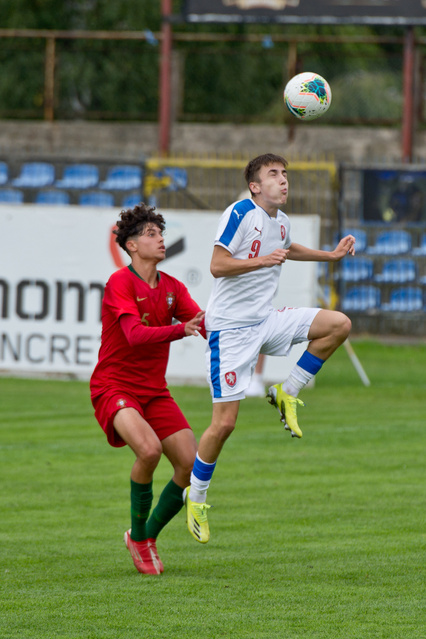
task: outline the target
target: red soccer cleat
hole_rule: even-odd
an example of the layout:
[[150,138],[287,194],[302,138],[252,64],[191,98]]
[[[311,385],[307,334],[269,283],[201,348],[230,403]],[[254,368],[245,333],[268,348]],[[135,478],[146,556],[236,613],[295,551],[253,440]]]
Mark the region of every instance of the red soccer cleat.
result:
[[151,551],[153,554],[158,564],[161,574],[164,570],[164,566],[160,558],[159,557],[156,545],[156,540],[152,538],[151,538],[147,540],[149,544]]
[[153,540],[146,540],[139,542],[137,542],[131,539],[131,531],[130,529],[124,533],[124,542],[132,557],[135,567],[140,573],[147,574],[156,575],[161,573],[163,568],[162,562],[159,559],[154,542],[155,553],[153,550],[151,544]]

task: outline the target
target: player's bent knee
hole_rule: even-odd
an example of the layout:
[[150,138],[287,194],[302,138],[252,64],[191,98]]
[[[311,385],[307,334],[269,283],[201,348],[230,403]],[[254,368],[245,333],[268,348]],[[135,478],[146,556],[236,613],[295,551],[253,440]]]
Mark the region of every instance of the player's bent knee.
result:
[[222,441],[225,441],[232,433],[235,428],[235,423],[233,422],[225,422],[220,425],[219,434],[219,436]]
[[212,423],[209,429],[210,433],[210,436],[222,443],[226,441],[226,440],[232,433],[235,427],[235,422],[229,421],[223,421],[216,423]]
[[341,330],[343,335],[345,339],[347,338],[350,332],[352,327],[352,323],[349,317],[348,317],[342,313],[342,321]]
[[343,313],[339,311],[334,311],[333,319],[332,334],[337,335],[340,340],[343,341],[347,338],[350,332],[352,325],[350,318]]
[[144,465],[150,468],[155,469],[158,464],[161,457],[162,451],[161,446],[150,446],[138,451],[137,456],[143,461]]

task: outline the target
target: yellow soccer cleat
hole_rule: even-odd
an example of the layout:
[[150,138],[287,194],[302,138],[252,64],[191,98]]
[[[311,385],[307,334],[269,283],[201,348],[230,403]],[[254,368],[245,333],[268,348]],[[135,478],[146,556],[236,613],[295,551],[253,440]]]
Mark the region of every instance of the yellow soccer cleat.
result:
[[186,518],[188,530],[194,538],[196,540],[201,543],[208,543],[210,536],[209,526],[207,518],[207,511],[211,506],[204,503],[198,503],[190,500],[189,495],[190,487],[187,487],[184,492],[185,497],[184,499],[186,511]]
[[301,400],[288,394],[282,390],[282,384],[276,384],[269,388],[267,395],[270,399],[271,405],[276,406],[283,422],[286,430],[290,430],[292,437],[302,438],[302,432],[297,421],[297,405],[303,406],[305,405]]

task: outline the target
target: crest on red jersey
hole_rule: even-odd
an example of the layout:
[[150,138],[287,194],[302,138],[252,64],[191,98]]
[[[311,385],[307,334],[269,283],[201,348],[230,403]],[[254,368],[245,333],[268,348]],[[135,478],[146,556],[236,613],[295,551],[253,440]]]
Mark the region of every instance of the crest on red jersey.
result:
[[168,308],[171,308],[173,305],[175,301],[175,293],[173,292],[168,292],[166,295],[166,301]]
[[284,226],[285,225],[281,225],[281,236],[282,240],[284,240],[286,236],[286,230]]
[[225,380],[228,385],[228,386],[232,387],[235,386],[237,379],[236,373],[232,371],[230,372],[225,373]]
[[126,407],[127,403],[127,400],[122,398],[118,400],[117,399],[116,405],[119,409]]

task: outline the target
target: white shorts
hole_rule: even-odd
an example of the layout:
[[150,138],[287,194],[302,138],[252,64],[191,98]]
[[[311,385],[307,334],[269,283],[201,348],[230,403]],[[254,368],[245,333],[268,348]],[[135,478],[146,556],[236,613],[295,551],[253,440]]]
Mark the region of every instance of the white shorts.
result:
[[320,308],[285,308],[281,310],[273,310],[267,318],[262,322],[253,326],[236,329],[228,329],[220,331],[208,331],[207,336],[206,363],[207,367],[207,376],[210,386],[213,402],[223,402],[245,399],[245,391],[249,386],[259,353],[275,356],[286,356],[293,345],[307,341],[310,327]]

